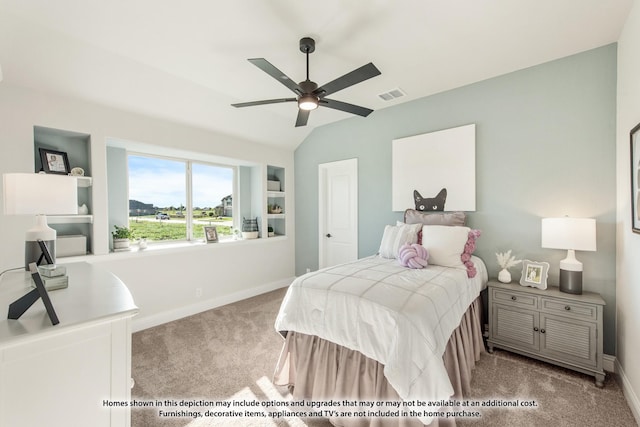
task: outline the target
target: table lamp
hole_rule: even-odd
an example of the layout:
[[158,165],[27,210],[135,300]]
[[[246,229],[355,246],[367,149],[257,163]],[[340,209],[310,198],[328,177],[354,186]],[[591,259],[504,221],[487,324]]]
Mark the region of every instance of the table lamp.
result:
[[582,294],[582,280],[583,264],[575,258],[575,251],[596,251],[596,223],[595,219],[587,218],[577,218],[563,217],[561,218],[543,218],[541,230],[541,246],[544,248],[565,249],[568,251],[566,259],[560,260],[559,291],[572,294]]
[[54,263],[55,259],[56,230],[48,226],[46,215],[58,215],[77,214],[77,179],[71,176],[39,173],[5,173],[3,177],[3,211],[5,215],[36,215],[36,224],[26,232],[25,243],[25,270],[29,271],[29,264],[37,261],[43,253],[37,241],[42,240],[48,248]]

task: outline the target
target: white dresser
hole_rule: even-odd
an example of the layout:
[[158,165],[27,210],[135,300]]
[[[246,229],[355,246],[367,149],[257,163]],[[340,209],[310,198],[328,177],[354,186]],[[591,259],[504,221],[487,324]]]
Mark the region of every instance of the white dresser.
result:
[[41,298],[17,320],[7,320],[8,305],[29,291],[30,275],[23,271],[7,272],[0,281],[0,426],[22,427],[41,426],[69,426],[118,427],[131,425],[129,408],[107,405],[104,401],[129,401],[131,393],[131,320],[138,310],[127,287],[112,273],[87,263],[65,264],[69,278],[68,288],[48,292],[60,323],[52,327]]

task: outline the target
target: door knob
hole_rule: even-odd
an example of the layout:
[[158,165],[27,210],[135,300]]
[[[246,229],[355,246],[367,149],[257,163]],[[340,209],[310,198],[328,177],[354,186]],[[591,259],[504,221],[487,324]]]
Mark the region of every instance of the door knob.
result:
[[326,234],[326,237],[328,238],[332,237],[330,233]]

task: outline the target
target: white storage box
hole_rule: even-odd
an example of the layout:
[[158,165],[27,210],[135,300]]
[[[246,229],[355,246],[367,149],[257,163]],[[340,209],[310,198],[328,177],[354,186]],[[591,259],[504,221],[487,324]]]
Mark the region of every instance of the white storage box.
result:
[[86,236],[82,235],[61,235],[57,236],[56,243],[56,258],[60,257],[77,256],[82,255],[86,255]]
[[268,180],[267,183],[267,190],[270,191],[281,191],[280,182],[281,181],[273,180]]

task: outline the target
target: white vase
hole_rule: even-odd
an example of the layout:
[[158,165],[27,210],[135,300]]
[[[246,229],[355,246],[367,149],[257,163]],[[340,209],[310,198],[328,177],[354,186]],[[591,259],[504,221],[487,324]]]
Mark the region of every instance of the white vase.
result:
[[511,281],[511,276],[510,272],[506,269],[501,269],[498,275],[498,280],[503,283],[510,283]]

